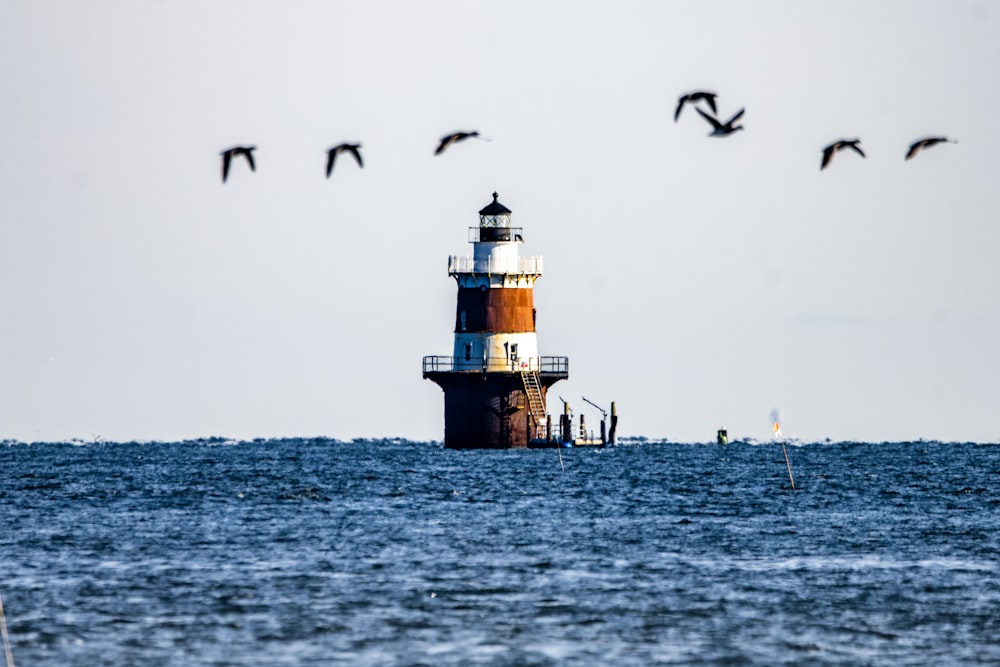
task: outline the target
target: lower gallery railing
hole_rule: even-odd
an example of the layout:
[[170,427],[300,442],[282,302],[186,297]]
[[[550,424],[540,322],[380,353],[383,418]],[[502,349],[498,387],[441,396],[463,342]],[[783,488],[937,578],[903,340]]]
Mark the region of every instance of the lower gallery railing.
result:
[[551,374],[562,376],[568,376],[568,357],[562,356],[546,356],[526,358],[509,358],[504,357],[479,359],[469,359],[446,356],[431,355],[423,357],[423,373],[436,372],[460,372],[489,371],[512,372],[536,371],[544,375]]

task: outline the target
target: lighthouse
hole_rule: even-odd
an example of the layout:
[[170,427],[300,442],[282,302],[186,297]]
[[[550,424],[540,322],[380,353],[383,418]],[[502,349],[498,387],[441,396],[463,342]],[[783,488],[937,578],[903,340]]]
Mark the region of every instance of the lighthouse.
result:
[[445,403],[445,447],[453,449],[492,448],[523,448],[552,442],[555,438],[546,409],[546,392],[556,381],[568,378],[568,357],[540,356],[536,334],[536,313],[533,296],[534,283],[542,274],[542,257],[522,256],[519,251],[524,242],[521,228],[511,226],[511,211],[498,201],[495,191],[492,202],[479,211],[479,225],[469,228],[469,241],[473,246],[473,256],[450,256],[448,262],[448,274],[456,280],[458,289],[452,356],[426,356],[423,360],[423,376],[443,388]]

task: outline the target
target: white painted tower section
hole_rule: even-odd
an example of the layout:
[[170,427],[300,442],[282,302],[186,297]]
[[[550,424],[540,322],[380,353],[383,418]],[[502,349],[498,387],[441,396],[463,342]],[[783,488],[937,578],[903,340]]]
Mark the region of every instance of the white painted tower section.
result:
[[[510,226],[510,212],[497,202],[494,192],[494,203],[481,211],[479,227],[470,228],[470,241],[473,245],[473,256],[449,256],[449,274],[455,277],[460,289],[481,290],[489,301],[486,290],[527,290],[525,303],[532,304],[534,281],[542,275],[542,258],[538,256],[520,256],[520,249],[524,243],[521,229]],[[465,313],[459,312],[455,331],[453,355],[455,370],[475,370],[516,372],[541,370],[541,362],[534,325],[533,307],[530,305],[530,331],[524,331],[524,312],[508,319],[502,316],[495,318],[501,323],[500,330],[482,331],[466,331]],[[495,301],[505,304],[518,302],[517,294],[496,295]],[[502,330],[506,322],[512,330]]]

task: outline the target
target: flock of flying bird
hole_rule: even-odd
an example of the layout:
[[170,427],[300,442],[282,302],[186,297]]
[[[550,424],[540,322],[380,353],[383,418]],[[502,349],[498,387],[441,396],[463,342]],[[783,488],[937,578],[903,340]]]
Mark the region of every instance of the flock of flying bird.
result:
[[[744,129],[742,125],[734,125],[743,116],[745,109],[741,107],[727,122],[722,122],[717,118],[716,93],[700,90],[683,94],[679,99],[674,116],[674,121],[677,122],[684,107],[688,104],[694,105],[700,102],[706,103],[713,115],[707,113],[699,107],[695,106],[695,110],[713,127],[709,136],[723,137]],[[820,170],[825,169],[831,162],[835,154],[846,149],[852,150],[864,158],[865,154],[860,146],[860,139],[840,139],[822,148],[822,155]],[[919,139],[910,145],[904,159],[909,160],[916,156],[919,151],[941,143],[957,143],[957,141],[943,136],[932,136]]]
[[[363,168],[363,160],[360,153],[361,143],[344,143],[327,148],[326,177],[330,177],[334,168],[336,157],[343,153],[349,153],[354,157],[359,167]],[[251,171],[255,171],[255,164],[252,151],[256,150],[256,146],[234,146],[221,152],[223,160],[222,165],[222,182],[226,182],[233,157],[241,155],[245,157],[250,167]],[[473,130],[468,132],[462,131],[453,132],[441,138],[434,154],[438,155],[445,151],[449,146],[469,138],[481,138],[478,131]]]
[[[712,129],[708,136],[725,137],[745,128],[741,125],[735,124],[744,116],[745,108],[741,108],[732,116],[724,122],[719,119],[716,101],[717,94],[709,91],[699,90],[683,94],[679,99],[674,115],[675,124],[679,119],[682,111],[687,104],[693,106],[696,112],[710,124]],[[346,142],[327,148],[326,177],[331,177],[337,156],[344,153],[352,155],[360,168],[364,168],[360,150],[362,144]],[[865,154],[860,146],[860,139],[840,139],[822,148],[821,170],[826,169],[831,162],[835,154],[844,150],[852,150],[864,158]],[[221,152],[222,158],[222,182],[226,183],[232,159],[237,156],[245,156],[252,172],[256,170],[253,153],[255,146],[234,146]],[[943,136],[929,136],[914,141],[909,147],[904,159],[909,161],[922,150],[940,143],[957,143],[957,141]],[[452,145],[469,138],[481,138],[478,131],[456,131],[441,137],[434,154],[439,155]],[[696,104],[703,103],[710,109],[711,115]]]

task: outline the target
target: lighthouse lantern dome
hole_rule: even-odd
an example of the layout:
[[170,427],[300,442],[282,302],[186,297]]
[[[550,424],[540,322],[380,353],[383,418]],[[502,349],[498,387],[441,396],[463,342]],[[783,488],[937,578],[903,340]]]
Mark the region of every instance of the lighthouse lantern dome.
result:
[[506,207],[498,201],[498,194],[494,192],[492,202],[479,211],[480,223],[478,229],[471,227],[476,241],[491,243],[499,243],[523,240],[520,236],[520,230],[513,229],[510,222],[511,210]]
[[498,202],[498,192],[493,192],[493,202],[488,205],[479,211],[481,228],[510,228],[510,222],[511,210]]

